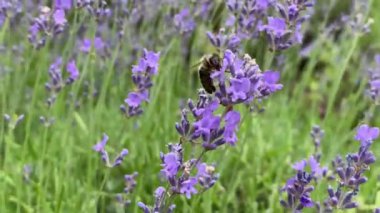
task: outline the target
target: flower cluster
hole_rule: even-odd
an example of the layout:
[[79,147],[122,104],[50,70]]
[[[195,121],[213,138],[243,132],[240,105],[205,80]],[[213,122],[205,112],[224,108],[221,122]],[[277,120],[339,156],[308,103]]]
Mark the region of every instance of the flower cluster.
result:
[[[227,28],[231,28],[235,31],[240,40],[246,40],[252,38],[257,38],[261,31],[265,33],[268,39],[270,50],[281,50],[286,49],[297,43],[301,43],[302,39],[301,26],[303,22],[307,19],[307,16],[301,16],[302,13],[313,6],[312,0],[292,0],[288,1],[284,4],[280,2],[265,0],[246,0],[242,1],[234,0],[227,0],[226,4],[230,14],[225,23]],[[278,12],[281,17],[274,16],[270,12],[274,10]]]
[[45,6],[41,8],[39,16],[34,19],[29,27],[29,31],[28,38],[30,42],[34,47],[39,48],[45,45],[47,37],[54,37],[63,32],[67,24],[67,21],[65,17],[65,13],[64,9],[57,8],[52,11],[50,8]]
[[225,29],[223,28],[219,30],[218,34],[210,33],[212,32],[207,32],[207,36],[213,46],[214,46],[220,50],[223,50],[228,49],[234,52],[237,50],[241,42],[241,39],[235,34],[231,34],[227,33]]
[[290,0],[292,1],[287,1],[285,5],[280,3],[278,3],[275,5],[281,17],[268,17],[267,24],[261,26],[259,30],[266,33],[271,50],[281,50],[286,49],[290,47],[294,44],[301,43],[302,39],[301,27],[303,22],[309,17],[305,16],[301,16],[302,12],[313,6],[313,2],[310,0]]
[[116,156],[112,163],[111,162],[109,158],[108,152],[105,149],[106,144],[107,144],[109,137],[104,132],[102,140],[97,143],[97,144],[93,146],[93,150],[97,152],[101,155],[102,160],[108,168],[109,167],[115,167],[121,165],[121,164],[128,153],[128,150],[123,148],[119,155]]
[[[292,168],[296,170],[297,172],[296,176],[289,179],[286,184],[282,189],[282,192],[287,192],[287,200],[281,200],[280,202],[283,207],[290,209],[294,212],[300,211],[304,208],[310,208],[316,205],[311,199],[310,194],[314,189],[312,185],[312,180],[316,181],[326,176],[328,169],[327,167],[321,167],[320,162],[320,156],[318,153],[320,142],[323,136],[323,130],[318,126],[314,126],[311,132],[311,136],[313,140],[315,148],[315,153],[308,158],[310,159],[304,159],[292,165]],[[310,168],[307,171],[307,165]]]
[[[363,172],[369,170],[369,166],[375,162],[376,158],[370,150],[373,141],[379,137],[380,131],[378,127],[370,127],[367,125],[360,125],[354,138],[361,143],[360,147],[357,153],[347,154],[345,163],[340,156],[335,158],[332,164],[333,168],[330,171],[326,168],[321,168],[319,164],[319,159],[315,159],[314,156],[310,157],[309,162],[311,171],[307,173],[304,169],[308,162],[304,160],[293,165],[293,168],[297,170],[297,175],[294,177],[289,179],[283,190],[287,192],[287,201],[281,199],[281,204],[286,208],[292,209],[295,212],[307,208],[315,207],[320,212],[331,212],[335,209],[349,209],[358,207],[358,204],[352,199],[358,194],[360,185],[368,181]],[[327,177],[327,180],[336,182],[336,188],[329,186],[327,190],[328,196],[322,203],[311,199],[310,194],[314,189],[312,181],[322,177]],[[320,136],[323,131],[319,129],[316,131],[314,127],[312,136],[315,141],[317,131]],[[328,172],[332,175],[326,175]]]
[[301,210],[304,208],[309,208],[314,206],[314,202],[312,200],[310,196],[310,194],[314,189],[314,188],[311,184],[312,179],[312,175],[306,172],[300,171],[298,171],[296,176],[288,180],[283,190],[287,192],[287,201],[283,200],[280,201],[282,206],[285,208],[292,209],[292,212],[296,212]]
[[[215,166],[209,165],[200,162],[202,155],[201,155],[196,159],[192,158],[185,162],[182,144],[178,144],[169,144],[169,153],[165,154],[161,153],[162,166],[161,175],[165,180],[167,180],[170,186],[168,188],[158,187],[155,194],[156,201],[154,207],[150,208],[145,204],[141,202],[139,204],[140,208],[144,210],[144,212],[164,212],[165,209],[171,209],[171,212],[176,206],[168,202],[167,197],[172,197],[179,194],[185,195],[189,200],[193,194],[205,191],[213,186],[219,177],[215,172]],[[196,173],[192,174],[194,168],[198,169]]]
[[230,106],[241,103],[248,105],[252,105],[256,100],[264,98],[277,91],[282,89],[282,85],[278,83],[280,76],[278,72],[267,70],[269,71],[263,72],[261,71],[255,60],[246,54],[243,59],[228,49],[224,54],[223,65],[220,71],[213,72],[212,77],[218,86],[215,95],[219,100],[220,103],[225,106]]
[[76,64],[74,60],[71,60],[67,63],[66,68],[67,73],[68,72],[69,76],[68,76],[65,81],[62,76],[62,70],[63,62],[61,57],[59,57],[55,59],[55,61],[50,65],[49,69],[49,73],[50,81],[45,84],[45,87],[47,91],[51,93],[51,97],[48,98],[47,102],[50,107],[53,103],[54,103],[56,98],[56,94],[60,92],[62,88],[66,85],[69,85],[79,78],[79,72],[77,68]]
[[174,24],[181,34],[186,34],[190,33],[195,29],[196,25],[196,24],[190,12],[190,9],[188,8],[183,8],[179,13],[174,16]]
[[143,111],[141,107],[141,103],[149,101],[149,95],[150,89],[153,85],[152,80],[152,76],[158,74],[158,65],[160,56],[160,52],[156,53],[152,51],[147,51],[145,48],[144,51],[143,56],[139,59],[138,64],[132,67],[132,80],[136,87],[134,91],[129,93],[127,98],[124,101],[127,106],[121,104],[120,109],[128,116],[135,116],[141,114]]
[[374,127],[370,127],[367,125],[362,125],[357,129],[357,133],[354,139],[362,143],[357,153],[349,154],[346,157],[346,163],[341,161],[335,164],[334,173],[338,176],[334,179],[339,183],[335,191],[330,185],[328,191],[329,197],[325,200],[324,205],[324,209],[331,210],[335,208],[342,209],[346,209],[355,208],[359,205],[352,199],[357,195],[359,191],[359,186],[367,181],[367,179],[364,175],[365,171],[369,170],[369,166],[374,163],[376,159],[372,152],[369,150],[373,141],[379,137],[380,128]]
[[226,22],[227,27],[236,27],[236,31],[241,39],[248,39],[253,37],[257,37],[259,32],[258,29],[262,26],[263,22],[266,17],[271,4],[269,0],[243,0],[245,1],[237,0],[227,0],[226,3],[228,9],[230,13],[229,17]]
[[8,19],[9,17],[10,21],[11,21],[22,13],[22,2],[21,2],[18,0],[2,0],[0,3],[0,28],[2,27],[7,17]]

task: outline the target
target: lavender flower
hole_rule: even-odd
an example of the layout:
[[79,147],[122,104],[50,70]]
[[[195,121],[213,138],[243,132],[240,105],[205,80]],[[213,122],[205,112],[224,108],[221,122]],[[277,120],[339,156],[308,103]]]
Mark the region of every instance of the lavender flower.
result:
[[266,0],[246,0],[242,1],[236,0],[227,0],[226,3],[228,8],[230,12],[230,15],[226,23],[227,26],[236,26],[235,32],[236,31],[240,39],[245,39],[254,38],[258,37],[259,33],[258,29],[260,29],[267,15],[268,11],[272,5],[271,5],[270,1]]
[[223,51],[227,49],[229,49],[234,52],[236,52],[241,42],[241,39],[235,34],[230,34],[226,33],[225,29],[223,28],[221,29],[220,29],[218,34],[214,34],[210,32],[207,32],[207,36],[210,41],[212,45],[219,49]]
[[137,184],[136,180],[135,180],[138,175],[137,171],[132,174],[124,175],[125,184],[124,193],[120,193],[116,195],[116,200],[125,207],[129,206],[131,202],[128,198],[127,200],[128,195],[132,193]]
[[197,167],[197,173],[196,177],[199,184],[203,189],[204,191],[210,188],[215,184],[219,177],[219,175],[217,174],[215,174],[215,167],[212,165],[208,165],[205,163],[199,163]]
[[[179,143],[168,145],[169,150],[168,154],[160,153],[162,164],[161,175],[163,179],[167,181],[169,185],[165,190],[167,196],[156,196],[156,200],[160,201],[160,204],[156,204],[154,210],[141,202],[137,205],[145,212],[160,211],[160,209],[167,209],[171,203],[168,203],[171,197],[178,195],[184,195],[189,199],[195,194],[201,193],[214,185],[219,176],[214,174],[215,168],[202,162],[202,158],[205,153],[216,149],[226,143],[232,145],[236,145],[237,139],[236,132],[241,120],[240,113],[232,108],[239,103],[250,105],[253,101],[265,98],[276,91],[281,89],[282,85],[277,83],[279,76],[276,72],[269,71],[265,76],[260,70],[258,66],[253,59],[246,55],[244,59],[241,59],[230,50],[226,50],[224,54],[223,65],[219,71],[213,73],[212,78],[219,84],[214,96],[210,96],[202,89],[199,90],[198,99],[195,103],[191,98],[187,103],[187,107],[182,107],[181,114],[181,121],[176,123],[175,127],[180,136]],[[139,65],[132,70],[136,73],[143,73],[146,66],[146,61],[140,61]],[[186,158],[183,148],[186,144],[191,145],[192,150],[190,158]],[[319,163],[311,160],[310,164],[314,172],[319,172]],[[305,192],[305,196],[302,197],[302,202],[306,202],[309,192]],[[194,175],[195,167],[199,171]],[[219,114],[220,108],[225,109]],[[197,148],[201,149],[197,154]]]
[[[263,73],[262,72],[256,63],[255,60],[250,58],[249,55],[245,55],[244,59],[241,59],[231,51],[228,50],[224,53],[223,66],[221,70],[212,74],[212,78],[217,81],[219,87],[216,91],[216,96],[222,105],[227,106],[242,103],[249,105],[255,101],[264,98],[277,91],[282,89],[282,85],[277,83],[279,79],[279,72],[268,71]],[[226,78],[227,73],[231,75],[231,78]]]
[[160,186],[155,191],[154,195],[155,199],[155,203],[153,207],[149,207],[145,204],[141,202],[138,202],[138,206],[142,209],[144,213],[153,213],[160,212],[171,213],[174,211],[175,207],[175,205],[170,205],[166,210],[165,207],[166,207],[164,201],[167,192],[166,192],[165,188]]
[[357,133],[355,137],[355,140],[359,141],[363,144],[361,145],[367,145],[368,143],[372,143],[373,140],[379,137],[380,130],[376,127],[369,127],[368,125],[364,124],[357,129]]
[[90,52],[93,47],[97,54],[98,54],[101,56],[106,56],[108,55],[108,51],[107,49],[108,45],[105,42],[100,36],[96,36],[93,40],[86,38],[81,41],[80,42],[79,46],[79,50],[84,53],[90,53]]
[[197,194],[198,192],[195,187],[195,186],[198,182],[196,178],[192,177],[194,178],[190,178],[182,182],[180,188],[180,192],[181,194],[185,194],[188,199],[190,199],[192,194]]
[[[332,164],[333,166],[332,175],[328,176],[328,180],[336,180],[336,188],[329,186],[327,190],[328,196],[321,206],[321,202],[316,202],[311,201],[309,192],[314,190],[306,190],[308,193],[304,196],[305,182],[310,186],[312,178],[316,180],[315,176],[321,173],[323,177],[327,173],[327,169],[321,168],[318,159],[311,156],[308,163],[306,160],[302,160],[292,166],[298,171],[297,177],[289,179],[282,191],[287,191],[288,199],[287,201],[282,200],[281,203],[285,208],[289,208],[294,211],[298,211],[305,207],[312,207],[311,202],[313,202],[319,213],[320,212],[331,212],[335,209],[350,209],[358,207],[358,203],[354,201],[355,196],[358,194],[360,185],[366,183],[367,179],[364,175],[365,171],[369,170],[369,166],[375,162],[376,158],[370,150],[373,141],[379,137],[379,129],[374,127],[370,127],[367,125],[361,125],[357,130],[355,140],[361,141],[361,143],[358,153],[347,154],[345,163],[339,156],[335,158]],[[308,175],[303,185],[299,181],[300,173]],[[307,164],[309,164],[311,169],[311,174],[304,171]],[[322,133],[319,128],[317,132],[313,127],[313,140],[316,136],[315,132]],[[302,200],[302,196],[305,198]]]
[[195,29],[196,25],[196,24],[191,15],[190,10],[189,8],[183,8],[179,13],[174,16],[174,24],[181,34],[186,34],[190,33]]
[[28,38],[30,42],[35,48],[39,48],[45,45],[47,37],[51,37],[53,38],[64,31],[67,21],[65,17],[65,10],[58,8],[53,11],[48,7],[42,7],[39,16],[34,19],[29,28]]
[[305,16],[301,16],[301,12],[305,11],[313,6],[313,3],[309,0],[300,0],[302,1],[295,0],[287,1],[286,5],[279,3],[275,4],[281,17],[275,17],[271,16],[267,18],[267,23],[259,27],[260,31],[262,31],[266,33],[271,50],[281,50],[286,49],[297,43],[301,43],[302,41],[301,24],[309,17]]
[[112,164],[111,164],[108,153],[105,149],[105,147],[108,141],[109,137],[104,132],[102,140],[93,146],[93,150],[97,152],[101,155],[102,160],[105,164],[106,166],[111,168],[114,167],[121,165],[121,164],[128,153],[128,150],[123,148],[119,155],[116,156]]
[[124,105],[120,106],[121,110],[128,116],[135,116],[141,114],[143,111],[141,107],[143,102],[149,102],[149,90],[153,85],[151,78],[158,73],[158,65],[160,53],[156,53],[152,51],[147,51],[145,48],[143,55],[139,60],[138,64],[132,67],[132,78],[133,82],[136,86],[135,91],[129,93],[127,98],[125,99],[125,103],[128,107],[128,108]]
[[292,178],[289,179],[286,184],[282,190],[287,192],[287,201],[283,200],[281,200],[281,205],[285,208],[291,209],[293,213],[301,210],[304,208],[310,208],[314,206],[314,203],[310,196],[310,194],[314,189],[314,187],[310,185],[312,178],[310,174],[306,172],[298,171],[296,176]]
[[51,95],[47,101],[48,105],[50,106],[55,102],[56,96],[61,90],[63,87],[73,83],[74,81],[78,79],[79,75],[79,72],[76,66],[76,64],[74,60],[69,61],[66,67],[66,71],[67,71],[69,75],[67,79],[65,80],[63,79],[61,69],[62,71],[63,61],[61,57],[57,57],[54,62],[50,65],[49,70],[50,81],[45,84],[45,87],[47,91],[52,94]]

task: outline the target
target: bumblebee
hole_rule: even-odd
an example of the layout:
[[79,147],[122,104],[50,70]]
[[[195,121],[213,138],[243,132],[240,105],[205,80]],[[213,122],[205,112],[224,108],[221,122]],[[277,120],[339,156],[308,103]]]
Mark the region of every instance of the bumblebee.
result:
[[214,53],[214,54],[206,56],[204,56],[201,60],[200,65],[198,69],[199,75],[200,80],[203,87],[207,93],[211,94],[216,91],[216,89],[214,85],[211,77],[211,73],[215,71],[220,70],[222,66],[222,60],[218,54]]

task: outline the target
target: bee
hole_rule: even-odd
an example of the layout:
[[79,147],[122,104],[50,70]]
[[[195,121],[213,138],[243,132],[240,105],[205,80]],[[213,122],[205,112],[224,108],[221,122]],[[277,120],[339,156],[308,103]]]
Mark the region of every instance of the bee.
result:
[[211,94],[216,91],[216,89],[214,85],[211,77],[211,73],[217,70],[220,70],[222,66],[222,61],[219,55],[215,53],[214,54],[206,56],[204,56],[201,60],[200,65],[198,69],[199,75],[200,80],[203,87],[207,93]]

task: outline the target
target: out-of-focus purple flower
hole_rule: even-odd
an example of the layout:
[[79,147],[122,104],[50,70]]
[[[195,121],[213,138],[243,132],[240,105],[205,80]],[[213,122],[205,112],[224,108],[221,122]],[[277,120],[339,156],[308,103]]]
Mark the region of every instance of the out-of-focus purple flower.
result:
[[380,132],[379,128],[375,127],[371,127],[365,124],[363,124],[357,129],[357,133],[355,136],[355,140],[360,141],[362,144],[373,143],[371,142],[379,137],[379,132]]
[[96,53],[100,55],[101,56],[107,56],[108,52],[107,49],[107,45],[100,36],[96,36],[93,40],[86,38],[80,41],[79,48],[80,51],[84,53],[88,53],[90,52],[92,47],[95,49]]
[[51,37],[53,38],[64,31],[67,21],[65,17],[65,13],[63,9],[57,9],[53,11],[48,7],[41,7],[40,15],[33,20],[29,28],[29,32],[28,36],[29,42],[35,46],[33,47],[39,48],[45,45],[47,37]]
[[23,11],[23,2],[18,0],[2,0],[0,3],[0,30],[3,25],[7,17],[9,21],[11,25],[12,26],[18,24],[17,19],[19,18]]
[[122,163],[124,159],[128,154],[129,153],[127,149],[122,149],[122,150],[118,156],[116,157],[112,166],[113,167],[115,167],[121,165],[121,163]]
[[376,104],[378,105],[380,102],[380,53],[379,55],[375,55],[374,59],[375,63],[375,66],[370,68],[368,72],[369,76],[369,79],[367,93],[375,103]]
[[313,140],[314,145],[317,150],[320,146],[321,140],[324,136],[324,130],[323,130],[318,126],[316,125],[312,127],[312,130],[310,134]]
[[136,186],[137,185],[136,178],[138,175],[137,171],[132,174],[128,175],[124,175],[125,184],[124,193],[128,194],[132,192]]
[[104,133],[101,141],[99,141],[95,146],[94,144],[93,148],[96,152],[100,152],[106,149],[105,148],[105,147],[109,139],[108,135]]
[[68,10],[72,8],[73,2],[72,4],[72,0],[55,0],[55,6],[56,8]]
[[83,39],[80,46],[80,51],[84,52],[85,53],[89,53],[91,49],[92,43],[90,39]]
[[123,148],[119,155],[118,154],[111,165],[109,157],[107,150],[106,152],[105,147],[108,141],[109,137],[104,133],[101,141],[100,141],[96,144],[93,146],[93,150],[97,152],[101,155],[102,161],[104,162],[107,167],[115,167],[120,165],[124,159],[127,154],[128,156],[128,150]]
[[263,73],[263,78],[267,88],[269,91],[269,93],[274,93],[274,92],[282,89],[283,87],[283,85],[282,84],[278,84],[278,82],[280,78],[280,73],[278,72],[271,71],[267,71]]
[[195,187],[196,184],[198,183],[196,178],[192,177],[187,180],[182,182],[180,189],[180,193],[185,194],[188,199],[190,199],[192,194],[194,194],[198,193],[198,192]]
[[302,160],[298,162],[297,162],[294,164],[293,164],[292,168],[298,171],[304,171],[305,166],[306,168],[307,162],[306,160]]
[[120,108],[127,116],[133,116],[141,114],[143,111],[141,107],[143,102],[149,102],[149,90],[153,85],[151,78],[158,73],[158,66],[160,54],[159,52],[157,53],[144,49],[144,54],[139,60],[138,64],[132,67],[132,80],[136,87],[135,91],[129,93],[127,98],[124,101],[128,108],[124,105],[121,105]]
[[69,74],[69,76],[67,80],[66,79],[66,83],[70,84],[76,80],[77,80],[79,76],[79,72],[76,66],[76,64],[74,60],[71,60],[67,65],[66,69]]
[[48,74],[49,72],[50,81],[45,84],[45,87],[47,91],[51,93],[51,95],[48,99],[47,102],[50,107],[54,102],[56,98],[56,95],[60,92],[63,87],[73,83],[79,76],[79,72],[77,68],[74,60],[69,61],[67,64],[66,69],[69,74],[68,78],[65,80],[63,79],[62,74],[63,61],[61,57],[57,57],[51,65],[50,65]]
[[190,33],[195,29],[196,25],[196,24],[190,12],[190,9],[188,8],[183,8],[179,13],[174,16],[174,24],[181,34],[185,34]]
[[223,51],[226,49],[231,49],[229,50],[235,51],[237,50],[240,44],[241,40],[237,35],[233,34],[227,34],[225,31],[225,29],[221,29],[218,34],[214,34],[210,32],[207,32],[207,36],[210,41],[212,45]]
[[196,177],[198,181],[199,185],[203,186],[203,190],[206,190],[212,187],[218,179],[219,177],[219,175],[215,175],[215,167],[211,165],[207,165],[206,163],[201,163],[197,165],[197,169],[198,171]]

